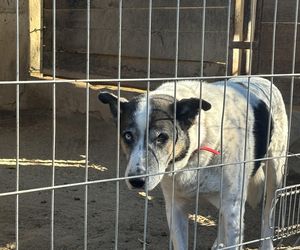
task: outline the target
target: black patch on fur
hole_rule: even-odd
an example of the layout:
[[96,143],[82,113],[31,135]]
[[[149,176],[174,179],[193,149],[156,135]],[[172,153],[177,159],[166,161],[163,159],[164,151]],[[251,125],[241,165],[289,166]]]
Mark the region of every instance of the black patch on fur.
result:
[[[255,151],[255,159],[259,159],[265,157],[269,144],[270,144],[273,127],[273,125],[272,116],[271,118],[270,137],[268,142],[268,136],[269,114],[270,116],[269,110],[266,104],[262,101],[260,101],[257,105],[253,107],[254,113],[255,122],[254,125],[254,129]],[[255,175],[256,172],[259,168],[261,164],[261,161],[255,161],[252,175]]]
[[[115,120],[116,118],[117,120],[118,110],[118,97],[115,95],[111,93],[107,92],[100,92],[98,96],[98,98],[101,102],[105,104],[109,104],[111,112]],[[121,99],[120,100],[120,113],[122,113],[126,105],[127,101],[127,100],[123,98]]]
[[[183,144],[184,146],[177,156],[175,158],[175,162],[182,160],[186,155],[189,149],[190,145],[190,139],[186,130],[184,130],[180,121],[176,115],[176,123],[174,128],[174,98],[170,96],[166,95],[155,95],[150,99],[151,103],[151,107],[152,109],[150,115],[149,128],[155,128],[164,131],[168,134],[173,135],[174,133],[175,139],[171,135],[170,139],[174,140],[176,145],[179,140],[186,140]],[[198,110],[199,108],[199,100],[198,103]]]
[[200,106],[202,110],[207,111],[211,108],[211,104],[203,99],[202,101],[198,98],[190,98],[188,99],[183,99],[179,101],[177,101],[176,106],[176,117],[180,124],[183,129],[186,130],[190,128],[193,124],[195,121],[195,119],[199,112],[200,108]]

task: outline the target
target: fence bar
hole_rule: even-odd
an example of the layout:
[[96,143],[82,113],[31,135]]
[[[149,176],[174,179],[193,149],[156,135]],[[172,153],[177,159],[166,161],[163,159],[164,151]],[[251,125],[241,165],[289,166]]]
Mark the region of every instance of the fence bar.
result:
[[[118,88],[117,92],[118,97],[117,118],[117,158],[116,175],[117,179],[116,184],[116,212],[115,217],[116,215],[115,222],[115,247],[114,245],[115,250],[119,249],[118,248],[119,221],[120,199],[120,184],[118,178],[119,180],[120,174],[120,100],[121,96],[120,93],[121,87],[121,83],[122,82],[118,81]],[[118,38],[118,77],[120,80],[121,76],[121,63],[122,57],[121,59],[122,53],[122,15],[123,1],[119,0],[119,28],[118,33],[119,31]]]
[[[294,84],[295,79],[293,76],[291,80],[290,98],[289,102],[290,104],[288,118],[289,122],[288,123],[288,131],[287,144],[286,155],[288,155],[290,145],[291,127],[292,122],[293,104]],[[295,18],[294,32],[293,43],[293,54],[292,73],[295,73],[296,58],[297,44],[298,26],[299,6],[299,0],[296,1]],[[284,187],[286,186],[288,171],[288,167],[287,169],[288,163],[288,158],[286,158],[285,163],[284,176],[283,185]],[[297,193],[295,193],[294,205],[293,216],[292,222],[295,223],[294,219],[295,213],[295,207],[297,199]],[[299,206],[298,209],[298,213],[300,209],[300,207]],[[297,186],[296,189],[297,191]],[[289,226],[289,221],[288,224]]]
[[299,227],[300,223],[300,194],[299,196],[298,208],[297,219],[297,224],[296,222],[297,226],[297,230],[300,230],[300,225]]
[[[203,0],[202,19],[202,24],[201,45],[201,61],[200,72],[200,76],[203,76],[204,66],[205,39],[206,13],[206,0]],[[196,250],[197,246],[197,227],[198,223],[197,222],[197,218],[199,210],[199,193],[200,195],[199,188],[200,190],[199,183],[200,179],[199,170],[197,172],[197,187],[196,196],[195,213],[194,230],[193,249]],[[200,90],[199,97],[200,101],[199,105],[199,109],[198,124],[199,124],[198,129],[198,148],[200,148],[200,135],[201,118],[202,102],[202,81],[200,81]],[[198,150],[197,162],[197,166],[200,167],[200,153]]]
[[178,76],[178,67],[179,49],[179,38],[180,20],[180,0],[177,0],[176,15],[176,30],[175,47],[175,71],[174,75],[175,79],[176,80]]
[[[295,73],[296,58],[297,46],[298,25],[299,9],[299,0],[296,1],[295,18],[294,33],[293,42],[294,40],[293,47],[293,52],[292,73]],[[292,122],[293,104],[294,85],[295,77],[293,76],[292,75],[291,82],[290,98],[289,102],[290,104],[288,118],[289,119],[288,126],[288,132],[287,145],[286,154],[287,156],[288,152],[290,144],[291,126]],[[286,158],[286,160],[284,174],[283,186],[286,186],[286,181],[288,173],[288,168],[287,170],[288,162],[288,158]]]
[[[86,133],[85,164],[85,183],[86,181],[87,183],[89,174],[88,170],[89,158],[89,83],[86,83]],[[86,48],[87,52],[86,57],[86,78],[90,80],[90,0],[87,0],[87,11],[86,13],[87,17],[86,21],[87,27]],[[85,185],[85,189],[84,208],[84,250],[87,250],[88,246],[88,187],[89,186]]]
[[[173,111],[174,115],[173,122],[174,122],[173,129],[173,149],[172,160],[173,158],[172,169],[173,173],[172,174],[172,185],[171,204],[170,222],[169,225],[170,230],[171,232],[173,222],[174,210],[174,205],[175,187],[175,172],[174,174],[175,168],[175,154],[176,132],[176,115],[177,107],[176,103],[177,87],[177,81],[175,81],[174,84],[174,99],[173,97],[174,102],[174,106]],[[172,241],[172,237],[170,237],[169,240],[169,250],[172,250],[173,248]],[[171,234],[170,236],[172,236]]]
[[[173,157],[172,169],[174,172],[175,168],[175,146],[176,140],[175,142],[176,128],[176,111],[177,109],[176,104],[177,86],[178,68],[178,55],[179,41],[180,11],[180,0],[177,0],[176,13],[176,29],[175,50],[175,69],[174,74],[175,78],[174,85],[174,99],[173,97],[174,103],[174,107],[173,111],[174,116],[173,119],[174,123],[173,130],[173,154],[172,159]],[[171,205],[170,223],[169,227],[171,231],[173,222],[174,210],[174,203],[175,183],[175,176],[176,175],[172,174],[172,184]],[[169,250],[173,250],[172,239],[171,235],[170,235],[169,242]]]
[[[244,148],[244,151],[243,158],[245,162],[248,157],[247,156],[248,139],[247,141],[248,135],[248,130],[249,128],[248,123],[249,113],[250,93],[250,78],[248,78],[247,89],[247,100],[246,109],[245,128]],[[244,197],[245,183],[245,173],[246,163],[245,163],[240,166],[242,171],[241,186],[242,186],[241,191],[241,201],[239,214],[240,218],[239,219],[239,223],[240,231],[244,229],[240,226],[242,225],[244,220],[243,213],[245,205],[245,204],[243,201]],[[241,244],[243,240],[241,236],[241,234],[239,234],[239,244]]]
[[[252,78],[248,77],[247,90],[247,95],[246,116],[245,127],[244,150],[244,154],[243,158],[245,162],[246,161],[248,157],[247,158],[248,136],[248,131],[249,127],[248,125],[250,96],[251,79]],[[256,11],[255,6],[256,8],[256,4],[255,1],[251,1],[250,25],[250,35],[249,40],[250,40],[249,61],[249,72],[250,76],[252,73],[252,65],[253,45],[253,36],[254,30],[253,32],[255,20],[253,20],[253,15]],[[240,231],[244,229],[241,226],[244,220],[243,213],[244,215],[245,203],[242,201],[244,200],[245,180],[245,175],[246,163],[242,165],[242,178],[241,182],[242,186],[241,196],[240,213],[240,221],[239,219],[240,227]],[[241,244],[243,240],[240,233],[239,238],[239,243]]]
[[[221,171],[220,189],[219,206],[219,210],[218,219],[219,223],[221,223],[222,217],[222,210],[223,190],[223,184],[224,168],[225,164],[224,166],[224,132],[223,134],[224,123],[225,113],[226,101],[227,85],[228,81],[226,80],[224,81],[223,94],[222,108],[221,123],[221,129],[220,148],[220,159],[221,165],[220,163]],[[221,229],[222,228],[218,227],[217,243],[217,247],[221,242],[220,241]]]
[[[297,226],[298,227],[298,224],[296,224],[296,219],[295,218],[296,211],[297,197],[299,197],[299,192],[300,194],[298,187],[294,188],[296,189],[294,201],[293,212],[292,217],[292,221],[294,225],[295,223]],[[299,212],[300,208],[300,207],[298,207],[297,209]]]
[[[53,66],[52,64],[53,77],[54,83],[52,87],[52,99],[53,97],[52,104],[52,182],[51,184],[53,188],[55,185],[55,169],[56,147],[56,82],[55,84],[56,76],[56,0],[53,0],[52,5],[53,3],[52,9],[53,7],[52,14],[52,19],[53,24],[52,37],[53,41],[52,54]],[[54,222],[55,216],[54,212],[55,208],[55,192],[54,188],[51,192],[51,246],[51,250],[54,250]]]
[[[292,199],[293,197],[291,193],[290,197],[289,202],[289,206],[287,207],[289,207],[288,211],[287,224],[287,231],[286,229],[287,233],[286,231],[287,237],[289,233],[289,226],[291,222],[290,220],[291,218],[291,214],[292,210],[291,212],[292,204]],[[291,188],[291,192],[292,194],[293,192],[293,188]],[[296,187],[295,190],[296,191]],[[296,194],[296,192],[294,193]]]
[[[279,207],[278,216],[278,221],[277,226],[278,224],[277,228],[279,229],[280,228],[281,218],[283,202],[281,201],[284,199],[280,199]],[[274,197],[277,197],[278,192],[280,195],[282,192],[281,190],[277,190],[275,194],[276,196]],[[275,218],[276,214],[275,215],[276,211],[275,208],[274,210],[273,208],[273,218]],[[280,229],[279,231],[278,229],[277,233],[277,237],[280,237],[279,234]],[[275,228],[275,224],[273,230],[274,233]],[[276,200],[275,202],[277,202]]]
[[[272,100],[274,80],[275,57],[276,41],[276,30],[277,24],[278,4],[278,0],[275,0],[274,13],[274,18],[273,23],[274,21],[273,27],[272,46],[272,50],[271,71],[271,80],[270,89],[269,110],[268,125],[267,142],[269,142],[270,141],[271,133],[272,110]],[[261,228],[264,228],[264,224],[268,223],[269,225],[269,219],[267,222],[265,217],[264,219],[264,214],[266,203],[266,198],[267,200],[266,193],[267,188],[268,170],[268,162],[267,160],[264,167],[265,179],[263,195],[263,207],[262,214],[261,219],[262,217],[261,224]],[[268,143],[266,143],[266,156],[267,158],[269,154],[268,151]],[[266,232],[261,232],[261,237],[263,237],[263,234]]]
[[[146,81],[155,82],[173,81],[190,80],[224,80],[229,79],[233,77],[237,79],[246,77],[243,75],[238,75],[236,76],[207,76],[199,77],[201,76],[185,77],[168,77],[146,78],[128,78],[102,79],[104,78],[99,79],[95,78],[96,79],[67,79],[45,80],[31,80],[9,81],[0,81],[0,85],[7,85],[30,84],[44,84],[65,83],[77,83],[88,82],[95,86],[104,84],[105,83],[110,83],[110,84],[118,82],[148,82]],[[275,74],[264,74],[256,75],[252,74],[247,75],[247,77],[256,77],[258,76],[264,78],[277,77],[288,78],[293,77],[300,78],[300,73],[281,73]]]
[[[226,102],[226,98],[228,78],[226,78],[225,77],[223,92],[222,114],[221,117],[221,131],[220,146],[221,160],[220,158],[221,163],[220,168],[221,166],[221,174],[220,187],[219,208],[218,220],[220,224],[221,223],[222,217],[221,211],[222,211],[223,190],[223,186],[224,166],[224,156],[223,152],[224,152],[223,148],[224,144],[223,130],[224,126],[225,110]],[[226,55],[226,63],[225,76],[227,77],[229,72],[228,68],[229,66],[229,53],[230,35],[230,31],[231,13],[232,1],[230,0],[228,2],[227,31],[227,35],[226,48],[227,46]],[[221,229],[222,228],[218,227],[217,241],[217,245],[218,245],[222,242],[220,242]]]
[[[16,192],[20,191],[19,190],[20,174],[19,167],[20,145],[20,86],[18,83],[16,86]],[[20,79],[20,37],[19,16],[19,0],[16,0],[16,81],[17,83]],[[15,226],[16,236],[15,234],[16,242],[16,250],[20,249],[19,248],[19,196],[17,193],[15,203],[16,205]]]
[[[194,228],[194,232],[193,249],[196,250],[197,248],[197,223],[198,225],[197,219],[199,211],[199,204],[200,186],[199,188],[200,176],[199,172],[200,166],[200,153],[198,150],[197,161],[197,168],[198,166],[197,175],[197,187],[196,196],[195,215]],[[199,99],[200,99],[199,105],[199,109],[198,124],[199,124],[198,129],[198,148],[200,148],[201,132],[200,134],[201,118],[202,100],[202,81],[200,81]],[[203,51],[202,52],[203,54]]]
[[[146,105],[146,154],[146,174],[150,173],[149,172],[149,159],[148,161],[149,153],[149,146],[148,148],[149,142],[149,120],[150,106],[149,101],[150,101],[149,97],[150,87],[150,81],[147,81],[147,85],[146,100],[147,104]],[[149,0],[149,9],[148,14],[149,18],[148,29],[148,49],[147,70],[147,77],[150,78],[151,76],[151,53],[152,35],[151,37],[152,31],[152,0]],[[147,236],[148,214],[148,199],[149,195],[148,184],[149,180],[147,176],[146,179],[146,185],[145,194],[146,192],[145,201],[145,205],[144,222],[143,243],[143,250],[147,249]]]

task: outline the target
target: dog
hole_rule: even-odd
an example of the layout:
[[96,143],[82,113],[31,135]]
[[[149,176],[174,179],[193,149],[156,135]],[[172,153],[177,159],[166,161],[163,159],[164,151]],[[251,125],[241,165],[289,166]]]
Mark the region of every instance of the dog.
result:
[[[245,204],[246,200],[251,206],[255,207],[261,199],[265,190],[266,195],[264,205],[261,237],[268,238],[262,241],[260,248],[266,250],[273,250],[272,235],[272,204],[276,188],[280,187],[284,174],[285,156],[287,148],[287,140],[288,122],[284,103],[280,91],[266,79],[256,77],[246,78],[237,77],[212,83],[201,81],[191,80],[164,83],[155,90],[135,97],[129,101],[124,98],[119,98],[110,92],[101,92],[98,97],[102,103],[109,104],[110,110],[115,120],[120,119],[120,134],[122,147],[128,161],[125,176],[129,178],[126,181],[129,188],[153,190],[160,182],[166,205],[166,211],[172,242],[175,250],[188,250],[188,217],[187,208],[194,200],[199,193],[199,201],[206,200],[219,209],[218,236],[212,248],[228,247],[232,249],[239,249],[243,240]],[[224,98],[224,89],[226,93]]]

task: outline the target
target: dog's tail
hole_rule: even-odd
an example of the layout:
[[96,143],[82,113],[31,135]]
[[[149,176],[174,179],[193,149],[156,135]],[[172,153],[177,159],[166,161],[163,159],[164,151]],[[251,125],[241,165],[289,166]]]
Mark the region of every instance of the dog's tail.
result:
[[264,185],[265,175],[263,170],[263,166],[261,166],[265,163],[262,163],[258,170],[256,171],[255,175],[251,177],[249,181],[248,188],[247,200],[250,206],[254,209],[258,205],[262,198],[264,187]]

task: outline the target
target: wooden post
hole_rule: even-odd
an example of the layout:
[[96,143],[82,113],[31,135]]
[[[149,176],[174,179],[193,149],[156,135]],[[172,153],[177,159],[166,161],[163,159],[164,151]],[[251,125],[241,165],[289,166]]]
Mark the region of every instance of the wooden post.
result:
[[30,73],[36,75],[36,74],[40,74],[41,70],[41,66],[42,40],[42,2],[44,1],[36,0],[30,0],[29,3],[29,19],[30,41]]
[[[234,25],[234,29],[233,40],[235,42],[239,42],[243,41],[243,35],[244,15],[244,0],[236,0],[235,3]],[[233,56],[232,73],[233,75],[237,75],[241,73],[241,68],[242,50],[240,49],[234,49],[233,47]]]

